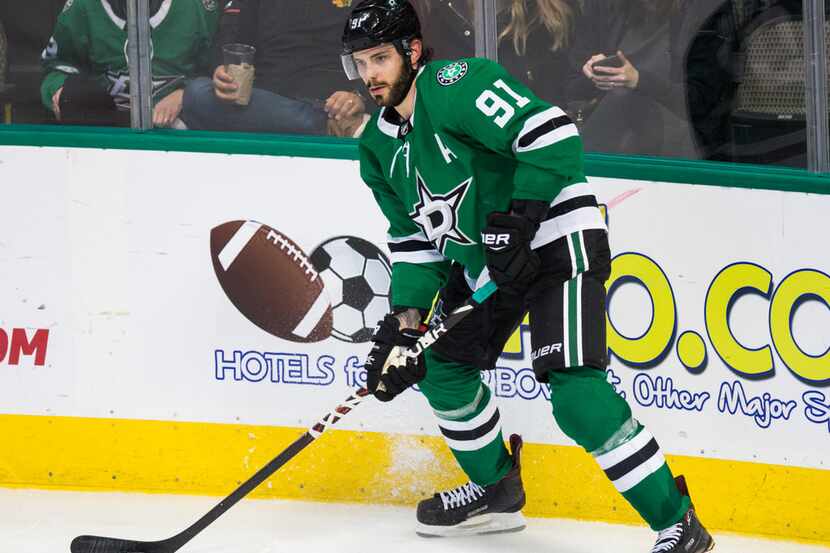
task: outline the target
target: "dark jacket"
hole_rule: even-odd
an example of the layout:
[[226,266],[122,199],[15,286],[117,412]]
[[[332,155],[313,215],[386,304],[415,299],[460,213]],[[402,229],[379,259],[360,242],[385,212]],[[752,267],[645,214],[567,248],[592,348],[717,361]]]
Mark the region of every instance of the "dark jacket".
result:
[[221,45],[237,42],[248,44],[256,48],[255,66],[256,70],[255,87],[293,98],[311,100],[324,100],[336,90],[356,90],[360,83],[349,81],[344,74],[340,61],[342,31],[350,11],[349,3],[330,0],[235,0],[227,3],[216,42],[216,65],[222,64]]
[[[553,104],[564,106],[564,79],[568,72],[569,65],[566,50],[551,52],[552,39],[543,24],[536,22],[531,25],[524,54],[516,53],[511,36],[499,42],[498,60],[511,74],[525,84],[540,98]],[[468,13],[466,0],[429,0],[430,9],[426,10],[423,2],[413,1],[421,19],[425,45],[433,50],[435,59],[455,59],[475,56],[474,14]],[[497,32],[501,32],[509,22],[509,12],[503,11],[498,14]]]
[[730,140],[729,117],[733,106],[737,82],[737,32],[731,0],[685,0],[678,15],[671,20],[670,58],[671,62],[670,78],[666,80],[646,71],[641,73],[640,88],[642,93],[655,98],[676,114],[690,121],[699,155],[706,159],[726,159],[725,147]]
[[[573,68],[568,83],[568,93],[575,99],[596,98],[600,101],[585,125],[586,146],[590,149],[630,153],[665,154],[663,141],[665,133],[671,131],[664,124],[664,108],[689,123],[699,158],[717,157],[728,138],[728,117],[734,95],[735,81],[732,68],[735,33],[731,0],[681,0],[679,9],[667,20],[647,22],[636,2],[629,0],[585,0],[583,18],[578,26],[577,42],[571,52]],[[637,89],[606,93],[598,90],[582,73],[582,65],[595,53],[613,54],[621,49],[640,73]]]
[[582,14],[577,20],[574,40],[569,50],[569,57],[572,68],[567,78],[566,88],[568,97],[572,99],[586,99],[594,97],[599,94],[593,83],[582,74],[582,66],[592,56],[600,53],[610,56],[622,49],[634,66],[639,68],[643,65],[644,57],[652,55],[655,48],[661,48],[660,44],[653,44],[660,39],[660,22],[655,21],[645,22],[643,13],[636,0],[584,0]]

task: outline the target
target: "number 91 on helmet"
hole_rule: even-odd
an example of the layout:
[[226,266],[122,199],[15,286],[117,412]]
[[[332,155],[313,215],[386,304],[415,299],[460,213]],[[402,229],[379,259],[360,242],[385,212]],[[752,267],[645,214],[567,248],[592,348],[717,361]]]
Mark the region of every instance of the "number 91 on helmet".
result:
[[342,37],[343,49],[341,56],[342,66],[348,78],[353,81],[362,77],[352,54],[356,52],[388,43],[393,44],[398,52],[407,59],[411,55],[410,41],[415,38],[422,39],[420,22],[413,6],[406,0],[363,0],[354,7],[346,23]]

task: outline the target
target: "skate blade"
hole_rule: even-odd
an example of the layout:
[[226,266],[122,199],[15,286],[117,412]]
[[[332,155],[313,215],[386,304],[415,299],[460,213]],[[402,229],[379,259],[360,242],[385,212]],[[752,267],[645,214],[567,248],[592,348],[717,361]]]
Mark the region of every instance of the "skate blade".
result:
[[487,514],[473,517],[455,526],[442,526],[426,525],[419,522],[416,526],[416,534],[422,537],[432,538],[437,537],[456,537],[476,535],[483,535],[516,532],[523,530],[526,526],[526,520],[520,511],[515,513],[501,513]]

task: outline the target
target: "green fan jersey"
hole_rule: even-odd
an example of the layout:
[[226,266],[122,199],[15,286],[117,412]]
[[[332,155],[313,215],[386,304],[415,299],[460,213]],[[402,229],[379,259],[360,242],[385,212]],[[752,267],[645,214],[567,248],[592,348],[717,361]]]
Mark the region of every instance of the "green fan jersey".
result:
[[564,111],[541,100],[497,63],[485,59],[471,58],[452,62],[436,61],[426,64],[418,74],[413,115],[404,122],[392,108],[381,109],[369,120],[360,142],[360,172],[389,223],[388,239],[393,265],[392,299],[396,306],[429,308],[436,292],[445,282],[451,260],[463,264],[469,285],[474,289],[486,283],[485,256],[480,234],[491,211],[508,211],[512,199],[530,199],[550,202],[550,208],[531,245],[535,249],[575,231],[606,228],[593,193],[584,176],[582,143],[576,128]]
[[[129,72],[127,56],[127,36],[126,21],[114,12],[109,0],[67,0],[62,12],[58,17],[53,35],[42,55],[42,60],[46,74],[41,87],[42,101],[47,108],[52,109],[52,97],[69,75],[83,73],[101,78],[102,83],[115,99],[117,106],[127,109],[129,105]],[[187,78],[195,75],[197,70],[205,66],[211,51],[211,44],[219,19],[218,0],[163,0],[159,8],[150,18],[152,49],[153,96],[155,102],[184,85]]]

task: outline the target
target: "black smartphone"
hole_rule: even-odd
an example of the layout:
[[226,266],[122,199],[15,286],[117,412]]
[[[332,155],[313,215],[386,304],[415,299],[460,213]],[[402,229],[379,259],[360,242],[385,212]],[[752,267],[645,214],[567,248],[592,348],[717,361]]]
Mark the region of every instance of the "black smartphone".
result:
[[617,55],[611,55],[592,64],[592,67],[613,67],[618,68],[623,66],[624,64],[623,60]]

